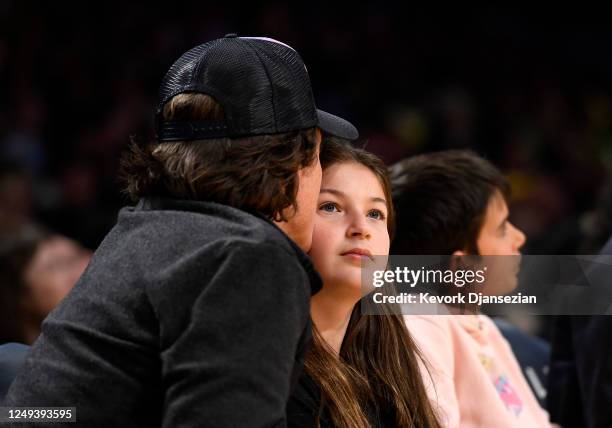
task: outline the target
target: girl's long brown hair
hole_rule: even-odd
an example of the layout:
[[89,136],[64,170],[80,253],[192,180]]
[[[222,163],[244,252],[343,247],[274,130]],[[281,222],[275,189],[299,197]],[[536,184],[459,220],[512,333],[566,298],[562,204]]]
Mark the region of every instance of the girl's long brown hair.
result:
[[[391,306],[387,307],[385,315],[362,315],[358,303],[353,310],[338,358],[313,326],[313,342],[305,364],[305,371],[321,389],[321,408],[328,411],[334,426],[340,428],[367,428],[371,426],[366,409],[394,418],[396,427],[440,427],[425,390],[419,365],[420,356],[399,312]],[[378,157],[361,149],[357,149],[340,140],[326,137],[321,149],[321,164],[323,169],[335,164],[355,162],[365,166],[377,176],[383,188],[388,207],[388,230],[392,239],[394,228],[394,213],[392,204],[391,189],[386,166]]]

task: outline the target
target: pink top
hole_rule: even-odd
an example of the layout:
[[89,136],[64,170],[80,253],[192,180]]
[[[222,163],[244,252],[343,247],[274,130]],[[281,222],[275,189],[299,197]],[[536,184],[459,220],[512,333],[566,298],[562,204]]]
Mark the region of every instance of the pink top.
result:
[[551,427],[548,415],[540,406],[528,385],[509,345],[491,319],[484,315],[409,315],[404,318],[413,338],[425,359],[427,368],[421,366],[425,384],[443,427],[482,427],[508,428]]

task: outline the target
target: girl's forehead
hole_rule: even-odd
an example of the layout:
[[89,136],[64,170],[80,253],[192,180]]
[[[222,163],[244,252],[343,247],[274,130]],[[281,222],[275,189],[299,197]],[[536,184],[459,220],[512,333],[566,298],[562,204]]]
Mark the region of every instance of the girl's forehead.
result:
[[348,196],[363,196],[386,199],[382,183],[376,174],[367,167],[361,164],[354,162],[345,162],[331,165],[324,170],[321,188],[326,189],[332,188],[342,192]]
[[374,180],[379,181],[378,177],[371,169],[364,165],[353,161],[346,161],[348,162],[336,163],[331,165],[322,170],[324,177],[331,178],[353,177],[357,176]]
[[366,166],[356,162],[348,161],[347,162],[337,163],[331,165],[325,168],[323,171],[324,178],[333,179],[343,179],[358,176],[362,178],[366,177],[378,180],[375,174]]

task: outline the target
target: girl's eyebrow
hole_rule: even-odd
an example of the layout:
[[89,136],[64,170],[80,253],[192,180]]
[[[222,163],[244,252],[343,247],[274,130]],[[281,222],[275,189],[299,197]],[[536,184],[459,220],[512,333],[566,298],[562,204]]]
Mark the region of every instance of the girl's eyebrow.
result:
[[346,197],[346,194],[343,192],[339,190],[328,188],[321,188],[320,193],[330,193],[337,196],[342,197]]
[[[329,193],[339,197],[345,198],[347,197],[346,193],[343,192],[339,190],[330,188],[321,188],[320,193]],[[371,201],[376,202],[382,203],[386,206],[387,202],[384,198],[376,197],[370,197]]]

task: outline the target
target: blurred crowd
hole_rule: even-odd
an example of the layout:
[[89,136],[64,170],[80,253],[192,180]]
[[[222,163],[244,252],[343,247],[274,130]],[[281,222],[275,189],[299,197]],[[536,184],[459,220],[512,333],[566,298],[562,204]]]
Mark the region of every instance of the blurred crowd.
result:
[[[319,106],[351,119],[369,141],[367,148],[389,163],[422,152],[451,148],[471,148],[492,160],[511,179],[513,222],[528,235],[525,252],[544,254],[595,253],[612,232],[612,46],[608,42],[612,29],[577,13],[571,25],[527,18],[515,11],[484,8],[459,15],[421,9],[404,12],[384,5],[318,8],[308,5],[291,7],[283,3],[241,6],[207,5],[189,1],[169,8],[156,8],[144,2],[24,2],[0,0],[0,240],[4,258],[17,242],[33,244],[23,265],[22,278],[32,278],[47,253],[59,260],[47,264],[66,270],[64,281],[68,283],[115,222],[117,210],[126,202],[116,182],[119,155],[132,138],[145,142],[152,138],[152,122],[158,84],[165,70],[179,55],[196,44],[233,32],[243,35],[266,35],[284,41],[298,49],[308,66]],[[35,283],[23,281],[33,292]]]

